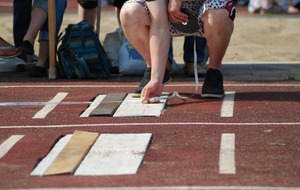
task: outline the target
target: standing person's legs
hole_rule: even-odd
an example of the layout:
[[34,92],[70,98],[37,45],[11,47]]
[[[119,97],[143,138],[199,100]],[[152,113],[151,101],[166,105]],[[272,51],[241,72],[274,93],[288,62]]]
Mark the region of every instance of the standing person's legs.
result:
[[33,55],[34,51],[34,42],[37,35],[39,31],[43,25],[46,20],[47,16],[47,12],[41,8],[40,8],[37,7],[32,10],[32,18],[28,29],[24,37],[22,42],[18,47],[19,50],[24,54],[29,56]]
[[[206,74],[206,70],[205,66],[209,56],[208,49],[206,43],[206,39],[202,37],[195,36],[185,36],[184,39],[183,51],[184,51],[183,57],[185,65],[184,66],[184,73],[189,76],[194,76],[194,57],[195,57],[194,53],[196,53],[197,65],[197,71],[199,76],[203,76]],[[196,49],[193,48],[195,47]]]
[[[20,46],[23,41],[23,39],[26,34],[30,24],[31,18],[32,4],[33,0],[14,0],[13,3],[13,35],[15,47],[16,47]],[[26,54],[22,53],[18,56],[18,57],[25,61],[26,63],[28,60],[28,58]],[[30,59],[30,63],[32,61],[36,61],[36,56],[32,55]]]
[[32,2],[32,0],[14,0],[13,5],[13,34],[15,46],[17,47],[21,44],[26,33],[29,27],[30,22],[31,18]]
[[[39,59],[37,65],[39,65],[45,67],[47,66],[45,64],[48,59],[49,55],[49,43],[48,41],[49,37],[48,18],[48,16],[42,27],[40,30],[39,36],[40,48],[42,48],[42,52],[40,49],[39,55]],[[63,19],[64,13],[67,5],[67,1],[65,0],[56,0],[56,35],[58,35]]]
[[[48,65],[47,64],[49,56],[49,37],[48,18],[47,14],[48,10],[48,6],[46,4],[42,4],[40,5],[36,5],[42,7],[40,8],[36,8],[34,9],[32,14],[34,15],[41,14],[43,15],[45,13],[46,17],[40,29],[39,38],[39,54],[36,66],[30,71],[29,76],[34,77],[42,77],[47,76],[47,69]],[[67,5],[67,1],[65,0],[56,0],[56,33],[57,35],[59,31],[62,23],[65,10]],[[35,23],[40,24],[41,20],[34,20]],[[43,10],[44,13],[39,12]],[[36,31],[34,29],[33,33]]]

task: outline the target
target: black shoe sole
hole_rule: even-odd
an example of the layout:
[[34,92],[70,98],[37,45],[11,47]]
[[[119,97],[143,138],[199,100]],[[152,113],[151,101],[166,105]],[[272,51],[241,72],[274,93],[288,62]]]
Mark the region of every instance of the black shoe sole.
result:
[[224,94],[220,95],[216,94],[201,94],[201,97],[206,98],[223,98],[224,96]]

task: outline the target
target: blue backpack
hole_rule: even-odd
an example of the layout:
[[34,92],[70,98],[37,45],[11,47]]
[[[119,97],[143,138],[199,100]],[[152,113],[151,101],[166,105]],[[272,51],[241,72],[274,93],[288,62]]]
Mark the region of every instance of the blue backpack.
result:
[[60,33],[58,40],[59,47],[57,51],[59,63],[59,65],[64,74],[67,78],[88,79],[106,79],[110,77],[110,70],[111,62],[106,54],[105,50],[101,44],[97,35],[94,30],[94,27],[86,21],[82,21],[77,24],[69,24],[64,33]]

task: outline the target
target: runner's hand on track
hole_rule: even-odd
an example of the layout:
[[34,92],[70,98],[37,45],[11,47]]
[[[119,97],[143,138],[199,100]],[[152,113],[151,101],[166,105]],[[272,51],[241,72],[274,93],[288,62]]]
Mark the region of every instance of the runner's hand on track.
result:
[[163,86],[163,84],[160,84],[157,82],[150,80],[148,84],[144,87],[141,93],[142,104],[143,103],[158,103],[160,102],[159,98],[162,92]]

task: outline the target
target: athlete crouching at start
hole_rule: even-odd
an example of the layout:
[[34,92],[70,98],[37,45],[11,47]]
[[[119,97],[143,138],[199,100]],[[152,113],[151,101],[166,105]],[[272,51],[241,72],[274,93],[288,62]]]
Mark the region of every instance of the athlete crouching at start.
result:
[[[221,71],[222,61],[230,41],[234,26],[233,22],[235,15],[235,8],[232,0],[195,0],[191,1],[173,0],[129,0],[122,7],[120,15],[121,24],[125,35],[129,41],[143,57],[147,64],[147,67],[151,68],[151,75],[149,79],[142,79],[150,81],[143,87],[141,94],[141,98],[144,103],[154,103],[159,102],[159,98],[152,98],[158,96],[162,93],[164,77],[169,47],[170,41],[170,35],[175,36],[191,35],[194,36],[202,36],[206,38],[210,56],[208,69],[202,89],[202,97],[208,97],[221,98],[224,96],[223,77]],[[171,23],[189,23],[189,17],[187,12],[191,12],[198,20],[198,30],[192,33],[184,33],[177,28]]]

